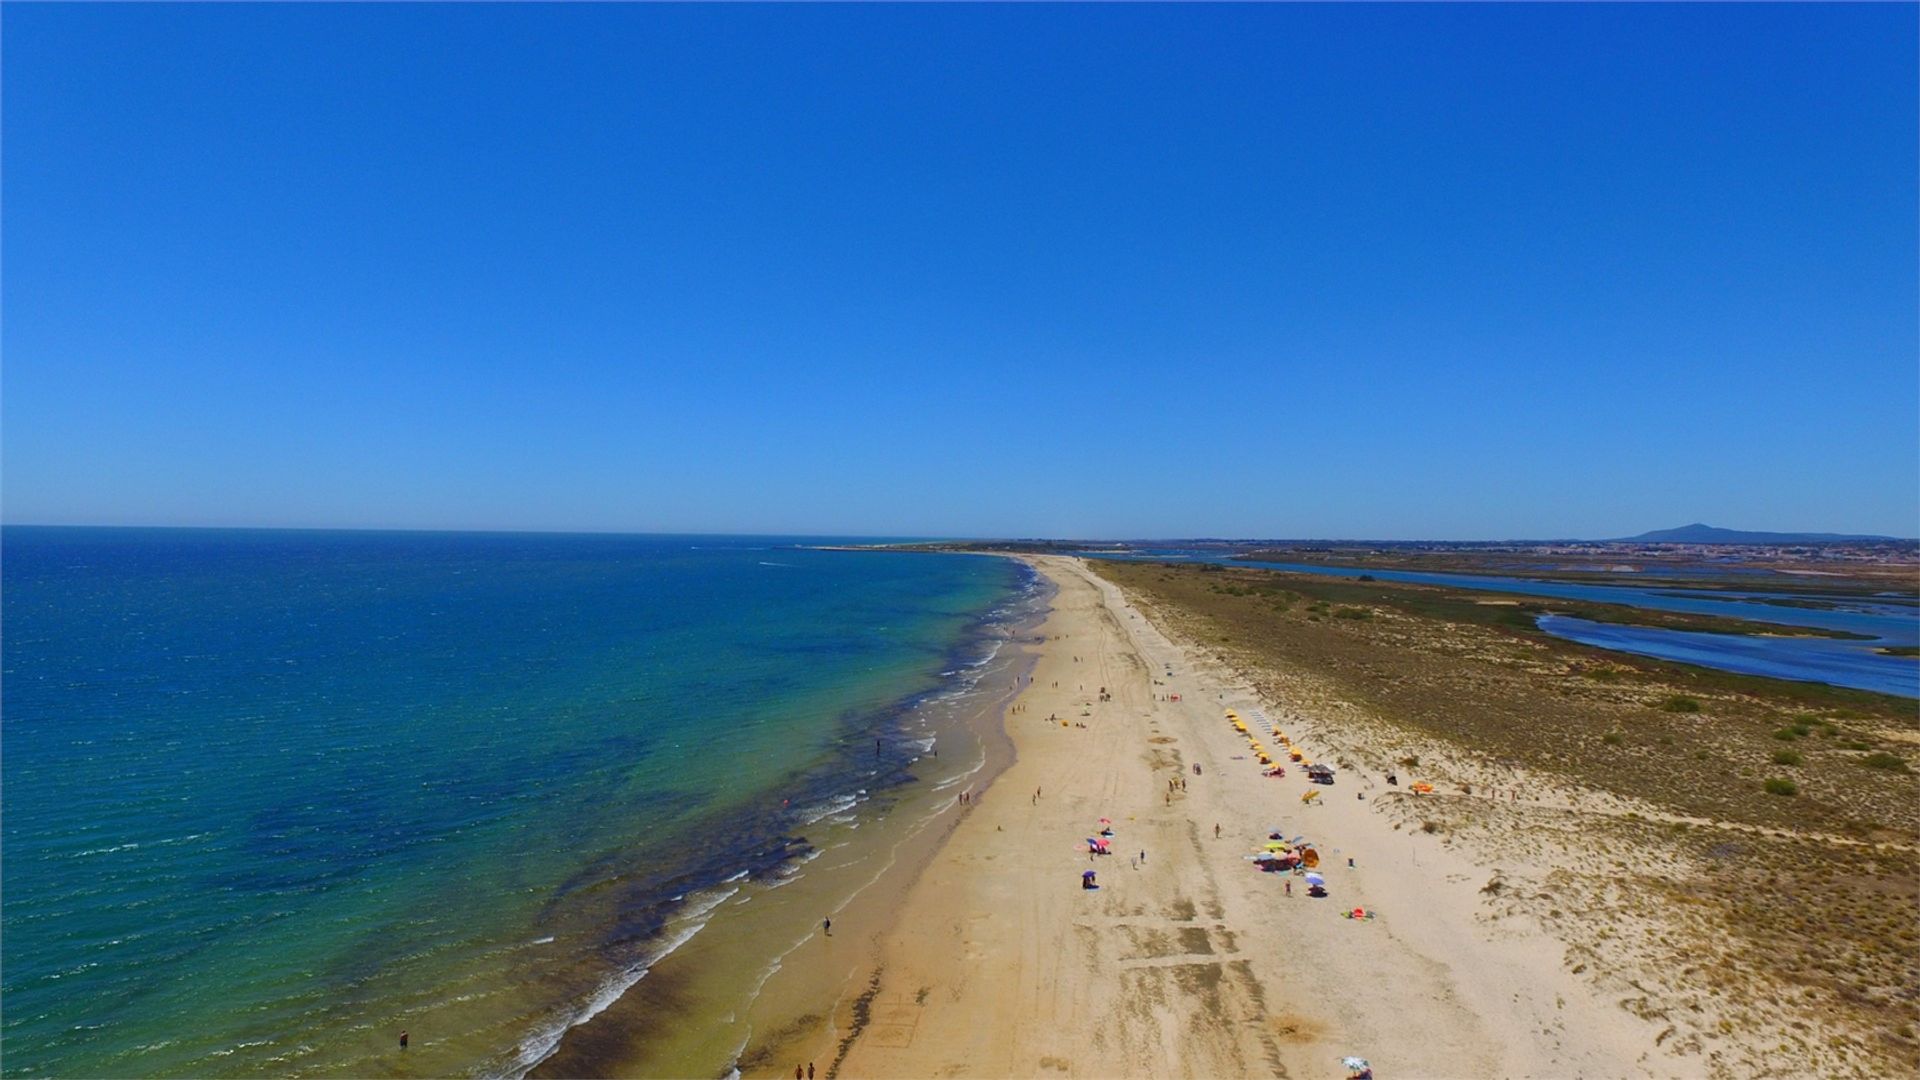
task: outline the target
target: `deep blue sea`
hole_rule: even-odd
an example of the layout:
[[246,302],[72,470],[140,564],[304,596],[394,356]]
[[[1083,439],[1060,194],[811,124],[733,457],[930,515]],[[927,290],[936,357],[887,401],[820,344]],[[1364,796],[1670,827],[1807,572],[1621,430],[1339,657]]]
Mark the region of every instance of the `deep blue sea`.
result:
[[512,1072],[529,1036],[638,963],[692,891],[741,875],[770,873],[804,854],[806,817],[900,778],[924,747],[896,724],[906,705],[935,691],[984,647],[984,628],[1030,580],[1020,565],[999,558],[812,550],[780,539],[31,528],[4,530],[4,681],[0,699],[0,778],[3,794],[4,1073],[13,1076],[385,1074],[395,1026],[431,1027],[436,1039],[406,1059],[415,1073]]

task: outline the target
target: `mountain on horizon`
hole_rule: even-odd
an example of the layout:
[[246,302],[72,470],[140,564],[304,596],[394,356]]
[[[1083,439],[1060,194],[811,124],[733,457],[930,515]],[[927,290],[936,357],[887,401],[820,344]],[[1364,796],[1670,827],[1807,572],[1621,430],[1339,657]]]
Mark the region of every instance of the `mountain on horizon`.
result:
[[1901,538],[1887,536],[1821,533],[1789,533],[1733,530],[1696,523],[1676,528],[1651,531],[1632,537],[1622,538],[1619,542],[1707,544],[1806,544],[1816,543],[1897,541]]

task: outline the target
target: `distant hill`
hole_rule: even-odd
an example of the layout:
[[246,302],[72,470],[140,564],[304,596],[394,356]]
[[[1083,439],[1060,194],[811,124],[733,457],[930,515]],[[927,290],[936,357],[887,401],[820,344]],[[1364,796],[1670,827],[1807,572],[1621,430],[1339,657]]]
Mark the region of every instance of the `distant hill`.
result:
[[1731,530],[1696,523],[1676,528],[1652,531],[1623,539],[1617,542],[1707,544],[1808,544],[1850,542],[1891,542],[1900,539],[1886,536],[1819,533],[1784,533]]

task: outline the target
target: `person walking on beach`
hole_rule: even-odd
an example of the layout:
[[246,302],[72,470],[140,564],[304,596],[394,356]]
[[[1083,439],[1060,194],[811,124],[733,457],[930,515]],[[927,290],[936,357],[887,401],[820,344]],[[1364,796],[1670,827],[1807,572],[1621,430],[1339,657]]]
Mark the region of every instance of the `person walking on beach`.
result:
[[806,1080],[814,1080],[814,1064],[810,1061],[807,1065],[806,1074]]
[[804,1080],[804,1070],[802,1066],[797,1064],[795,1070],[795,1080]]
[[830,916],[823,918],[823,932],[825,936],[831,936],[831,928],[832,924]]
[[1221,832],[1221,827],[1217,822],[1214,828],[1214,835],[1217,840],[1220,836]]
[[409,1033],[404,1029],[399,1036],[399,1048],[404,1051],[408,1049],[409,1043]]
[[1285,882],[1285,895],[1289,897],[1291,896],[1291,880]]

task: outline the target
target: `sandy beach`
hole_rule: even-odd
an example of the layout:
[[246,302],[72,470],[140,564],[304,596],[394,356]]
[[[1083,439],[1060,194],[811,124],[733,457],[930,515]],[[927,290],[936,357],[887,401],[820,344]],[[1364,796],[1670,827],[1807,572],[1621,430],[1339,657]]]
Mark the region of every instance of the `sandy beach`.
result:
[[[1380,1075],[1668,1075],[1700,1070],[1659,1056],[1653,1026],[1597,996],[1565,967],[1562,947],[1519,921],[1482,919],[1487,872],[1441,843],[1405,828],[1398,789],[1344,768],[1313,806],[1302,769],[1267,778],[1224,713],[1236,709],[1259,734],[1263,718],[1283,715],[1281,703],[1263,702],[1217,663],[1171,641],[1117,590],[1070,557],[1032,559],[1058,588],[1032,678],[1006,719],[1017,758],[983,796],[962,808],[944,844],[879,929],[841,923],[835,931],[863,952],[822,1036],[782,1050],[838,1076],[1340,1076],[1345,1055],[1366,1057]],[[1250,860],[1273,832],[1308,838],[1322,856],[1330,896],[1309,899],[1301,877],[1259,871]],[[1103,817],[1113,820],[1113,855],[1090,857],[1085,842]],[[1309,755],[1318,755],[1310,735],[1288,732]],[[1098,890],[1080,887],[1087,869],[1097,871]],[[1377,913],[1371,920],[1347,918],[1354,907]]]

